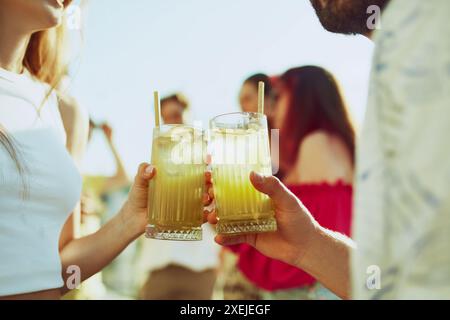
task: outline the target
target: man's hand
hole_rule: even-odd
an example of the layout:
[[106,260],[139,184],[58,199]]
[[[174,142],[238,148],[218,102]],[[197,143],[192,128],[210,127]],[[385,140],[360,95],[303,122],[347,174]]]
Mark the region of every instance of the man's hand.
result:
[[[277,231],[268,233],[250,234],[234,236],[217,235],[215,239],[218,244],[225,245],[230,245],[242,243],[246,243],[251,245],[266,256],[297,266],[300,264],[300,261],[307,251],[309,242],[319,227],[317,223],[308,211],[296,196],[289,191],[276,177],[270,176],[266,177],[253,172],[251,172],[250,179],[253,185],[257,190],[268,195],[273,201],[277,223]],[[215,213],[211,213],[207,218],[210,223],[217,224],[217,217]]]

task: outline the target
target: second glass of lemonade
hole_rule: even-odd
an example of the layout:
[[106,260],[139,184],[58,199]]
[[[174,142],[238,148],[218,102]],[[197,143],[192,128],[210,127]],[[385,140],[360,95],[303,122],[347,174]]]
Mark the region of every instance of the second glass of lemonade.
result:
[[265,115],[258,113],[231,113],[214,117],[210,122],[212,162],[212,173],[214,181],[214,191],[218,218],[217,232],[221,234],[238,234],[276,231],[276,224],[272,203],[268,196],[256,190],[251,183],[249,177],[251,170],[267,176],[272,174],[267,122]]
[[204,131],[200,129],[184,125],[163,125],[154,129],[152,151],[152,163],[156,169],[156,174],[149,184],[148,224],[145,235],[149,238],[168,240],[202,240],[202,223],[203,207],[202,198],[205,184],[204,175],[206,167],[205,161],[206,143]]

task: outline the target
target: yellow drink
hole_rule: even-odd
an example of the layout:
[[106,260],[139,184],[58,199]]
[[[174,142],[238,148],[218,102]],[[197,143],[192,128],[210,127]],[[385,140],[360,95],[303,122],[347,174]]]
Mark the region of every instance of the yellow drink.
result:
[[266,195],[259,192],[254,188],[249,179],[250,172],[254,171],[266,175],[271,175],[271,165],[267,127],[267,121],[264,115],[253,113],[233,113],[214,118],[211,123],[212,161],[216,209],[219,220],[217,227],[218,233],[227,234],[235,234],[261,232],[276,231],[276,223],[270,198]]
[[205,147],[204,131],[183,125],[165,125],[154,129],[152,151],[152,163],[156,168],[157,172],[155,177],[149,182],[149,207],[148,218],[149,224],[146,231],[146,236],[150,238],[169,240],[202,240],[202,222],[203,208],[202,197],[205,183],[204,179],[205,165],[204,157]]

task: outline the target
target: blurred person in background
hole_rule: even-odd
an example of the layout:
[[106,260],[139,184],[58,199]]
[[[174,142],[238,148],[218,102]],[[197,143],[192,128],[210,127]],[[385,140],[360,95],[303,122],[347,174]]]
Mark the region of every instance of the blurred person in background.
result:
[[[90,140],[94,131],[95,130],[99,130],[104,135],[107,144],[107,148],[110,150],[114,160],[115,170],[114,174],[110,176],[104,177],[99,177],[102,181],[100,185],[95,187],[95,193],[101,196],[105,195],[118,190],[128,189],[130,187],[131,181],[127,174],[122,158],[115,145],[113,138],[113,130],[111,126],[107,123],[96,124],[93,120],[89,120],[89,126],[90,130],[89,139]],[[98,177],[92,176],[84,178],[91,180]]]
[[[84,175],[83,180],[82,217],[82,227],[81,234],[84,235],[90,234],[98,230],[103,224],[107,223],[124,204],[131,185],[131,181],[128,176],[125,169],[122,158],[113,140],[113,128],[106,122],[98,124],[91,119],[89,122],[89,143],[96,132],[100,133],[105,137],[106,146],[111,153],[114,161],[115,169],[114,173],[108,176],[98,175]],[[83,284],[83,288],[77,298],[82,299],[115,298],[131,298],[135,296],[136,284],[133,272],[130,272],[133,268],[136,251],[139,242],[133,242],[100,273],[96,275],[97,279],[90,279]]]
[[131,242],[143,234],[146,224],[148,183],[156,171],[147,163],[140,166],[127,200],[116,216],[95,233],[78,239],[76,233],[78,222],[73,218],[80,198],[82,180],[75,162],[66,149],[67,137],[59,108],[56,89],[65,72],[65,62],[63,58],[63,47],[65,36],[65,10],[71,1],[55,0],[0,0],[0,164],[0,174],[3,178],[0,187],[0,255],[0,299],[59,299],[66,292],[77,287],[79,283],[100,271]]
[[268,75],[261,73],[256,74],[252,75],[245,79],[241,87],[239,94],[239,102],[242,112],[258,112],[258,92],[259,82],[263,82],[265,84],[264,99],[264,112],[267,117],[269,133],[272,128],[272,125],[275,113],[275,106],[273,98],[272,79]]
[[94,134],[99,131],[105,138],[106,144],[114,160],[115,171],[111,176],[97,175],[85,175],[83,178],[83,192],[81,205],[86,216],[92,215],[104,219],[106,214],[105,211],[109,209],[110,195],[126,194],[130,186],[131,182],[127,174],[121,157],[117,149],[113,140],[113,130],[110,125],[106,123],[98,124],[91,119],[89,121],[89,126],[88,143],[90,143]]
[[[352,212],[352,186],[354,166],[355,134],[348,110],[336,80],[329,72],[319,67],[305,66],[288,70],[279,79],[276,87],[277,95],[277,112],[274,123],[275,127],[280,128],[280,171],[278,175],[287,188],[300,199],[322,226],[346,235],[350,235]],[[338,299],[335,295],[321,285],[311,276],[295,267],[265,256],[252,247],[246,244],[231,247],[237,255],[237,265],[239,270],[229,276],[225,289],[225,296],[231,298],[286,299]],[[247,296],[242,295],[246,292],[239,288],[246,288]]]
[[189,103],[185,96],[180,93],[176,93],[162,98],[160,103],[161,105],[161,116],[165,124],[184,124],[184,117],[185,113],[188,109]]
[[[276,151],[278,147],[278,129],[274,128],[273,125],[276,113],[275,92],[274,87],[277,82],[277,76],[272,76],[270,77],[263,73],[256,73],[245,79],[241,87],[239,94],[239,102],[242,112],[258,112],[258,98],[259,82],[263,82],[265,86],[264,95],[264,114],[266,115],[267,119],[269,135],[269,142],[271,146],[271,151],[272,153]],[[278,164],[276,163],[277,159],[272,159],[272,172],[278,172],[277,168]],[[271,141],[273,137],[275,140]]]
[[[143,270],[146,276],[146,280],[140,291],[140,298],[146,300],[208,300],[212,298],[214,286],[216,279],[220,247],[213,242],[214,232],[210,225],[203,225],[203,239],[199,241],[165,241],[150,239],[143,239],[139,262],[139,269]],[[164,124],[183,124],[183,114],[188,108],[188,102],[182,94],[178,93],[161,98],[161,116]]]

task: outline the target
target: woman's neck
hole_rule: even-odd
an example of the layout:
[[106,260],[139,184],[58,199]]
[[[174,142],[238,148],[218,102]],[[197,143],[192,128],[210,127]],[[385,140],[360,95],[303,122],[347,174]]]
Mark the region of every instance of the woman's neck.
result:
[[9,71],[17,73],[22,73],[23,69],[23,62],[28,45],[31,37],[31,33],[21,32],[16,29],[9,23],[0,17],[0,67]]

